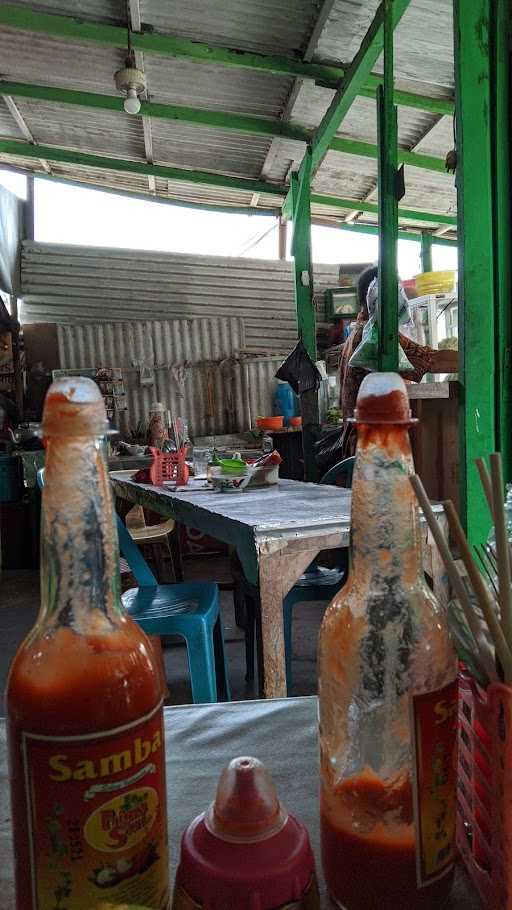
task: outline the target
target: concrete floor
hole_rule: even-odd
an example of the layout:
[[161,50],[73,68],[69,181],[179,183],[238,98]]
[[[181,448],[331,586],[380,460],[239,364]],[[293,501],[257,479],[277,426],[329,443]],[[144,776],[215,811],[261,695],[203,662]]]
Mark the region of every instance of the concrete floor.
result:
[[[18,646],[33,624],[39,607],[39,577],[37,572],[27,571],[7,571],[2,574],[0,586],[0,685],[3,697],[9,666]],[[316,693],[316,647],[319,627],[326,604],[306,603],[297,605],[294,610],[293,637],[293,689],[291,694],[296,696]],[[232,594],[224,589],[221,593],[221,607],[232,696],[233,701],[257,697],[257,689],[245,683],[245,656],[243,632],[235,625]],[[185,646],[174,644],[165,648],[165,659],[171,704],[185,704],[191,702],[188,668]],[[229,564],[225,557],[209,557],[202,559],[196,558],[185,561],[185,569],[187,580],[214,580],[220,583],[230,582]]]

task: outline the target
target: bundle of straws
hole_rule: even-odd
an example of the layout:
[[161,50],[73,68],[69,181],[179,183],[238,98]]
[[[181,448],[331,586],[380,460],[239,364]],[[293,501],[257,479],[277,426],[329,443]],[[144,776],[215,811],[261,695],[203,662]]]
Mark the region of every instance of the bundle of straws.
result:
[[490,474],[482,458],[476,461],[484,493],[494,522],[496,543],[495,551],[487,545],[475,551],[484,572],[485,578],[473,556],[453,503],[449,500],[443,503],[453,537],[467,574],[467,580],[460,574],[442,530],[435,516],[420,478],[416,475],[411,477],[411,482],[445,566],[449,580],[463,616],[462,623],[450,617],[450,623],[460,657],[483,686],[496,681],[512,684],[512,608],[511,551],[508,538],[503,497],[503,474],[501,454],[490,454]]

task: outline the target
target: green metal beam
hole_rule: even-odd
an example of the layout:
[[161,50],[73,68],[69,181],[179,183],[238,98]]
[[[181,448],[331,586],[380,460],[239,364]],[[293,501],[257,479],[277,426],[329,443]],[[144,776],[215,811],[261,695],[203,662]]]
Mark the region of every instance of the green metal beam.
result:
[[[50,175],[45,173],[36,173],[35,179],[99,192],[122,197],[137,201],[147,202],[213,213],[238,214],[255,216],[280,217],[280,207],[267,209],[245,206],[213,205],[186,201],[155,195],[149,192],[139,193],[68,178],[61,176]],[[0,167],[10,171],[28,176],[34,173],[7,165],[3,165],[0,160]]]
[[[166,178],[172,180],[182,181],[283,197],[288,193],[288,187],[260,181],[207,172],[190,171],[169,166],[151,164],[97,155],[50,146],[46,146],[8,139],[0,139],[0,153],[31,159],[44,158],[52,161],[82,165],[104,169]],[[311,201],[317,204],[371,213],[378,213],[378,205],[355,199],[346,199],[318,194],[311,194]],[[399,217],[406,220],[423,221],[438,224],[457,225],[456,216],[403,209],[399,209]]]
[[[379,225],[370,225],[362,223],[343,223],[336,225],[339,230],[370,235],[379,236]],[[418,232],[399,230],[398,235],[399,239],[421,243],[421,238],[426,232]],[[453,247],[457,245],[457,240],[444,237],[439,237],[429,234],[433,244],[444,245]],[[316,223],[315,218],[312,223]]]
[[421,233],[421,250],[420,255],[422,272],[428,272],[432,271],[432,251],[433,235],[430,233],[425,231]]
[[510,10],[501,0],[491,0],[490,21],[492,25],[491,105],[493,134],[494,202],[493,220],[495,229],[494,242],[495,257],[496,329],[495,349],[496,365],[496,442],[498,450],[502,453],[505,481],[512,482],[512,440],[511,435],[512,415],[512,281],[510,252],[512,245],[511,214],[511,158],[512,146],[510,137],[511,117],[511,96],[510,81],[512,71],[510,53],[512,32]]
[[[355,199],[349,199],[315,193],[311,193],[311,203],[322,205],[342,208],[346,210],[366,212],[374,214],[378,214],[379,208],[377,203],[372,203]],[[429,222],[429,223],[440,224],[457,225],[457,216],[440,213],[425,212],[399,208],[398,215],[400,219]],[[283,207],[283,215],[286,211]]]
[[484,457],[495,449],[496,435],[495,404],[495,309],[493,211],[493,180],[491,146],[491,92],[492,69],[489,47],[490,30],[492,26],[490,0],[454,0],[456,98],[457,110],[457,190],[460,225],[459,240],[459,316],[461,404],[459,416],[460,451],[461,511],[466,523],[470,545],[485,541],[491,521],[474,462],[477,457]]
[[398,135],[397,110],[393,103],[394,76],[393,72],[394,62],[393,0],[383,0],[383,15],[384,74],[383,85],[377,89],[377,117],[379,154],[378,165],[378,196],[380,233],[379,240],[378,280],[379,370],[398,372],[399,357],[398,322],[398,283],[397,260],[398,224],[397,182],[397,145]]
[[[149,30],[129,33],[132,47],[147,54],[157,54],[191,60],[195,62],[267,73],[271,75],[313,80],[327,87],[337,89],[346,72],[342,67],[315,63],[307,63],[291,58],[253,53],[234,49],[219,47],[170,35],[162,35]],[[9,27],[79,42],[86,42],[120,48],[127,48],[127,31],[125,27],[93,22],[29,9],[11,4],[0,4],[0,24]],[[395,95],[395,103],[405,106],[441,114],[453,114],[454,101],[398,91]],[[370,74],[360,94],[374,99],[377,85],[382,81],[378,74]]]
[[[395,87],[394,92],[394,104],[400,107],[407,107],[447,116],[452,116],[454,112],[454,101],[450,99],[430,97],[400,90]],[[372,74],[368,79],[367,86],[359,92],[360,95],[374,100],[376,95],[376,90],[378,85],[382,84],[382,77]]]
[[110,170],[164,178],[170,180],[182,181],[257,193],[283,196],[288,188],[260,181],[207,172],[187,170],[168,166],[157,165],[97,155],[48,146],[10,140],[0,140],[0,153],[29,158],[43,158],[53,161],[80,165]]
[[[282,137],[307,143],[312,138],[312,132],[303,127],[290,124],[284,121],[181,106],[171,105],[142,100],[140,114],[130,116],[141,117],[145,116],[178,121],[198,125],[246,133]],[[96,109],[100,109],[123,113],[123,101],[122,97],[89,92],[14,82],[0,81],[0,94]],[[331,141],[329,149],[346,154],[377,159],[377,146],[363,141],[341,138],[336,138]],[[415,167],[445,173],[444,159],[399,149],[399,161]]]
[[[315,131],[311,142],[312,158],[312,176],[314,176],[339,128],[357,95],[364,86],[383,49],[384,21],[384,4],[381,3],[356,55],[347,70],[343,80],[321,122]],[[392,25],[393,29],[397,26],[412,0],[394,0],[392,7]]]
[[311,165],[311,154],[308,150],[306,154],[306,165],[300,178],[295,172],[291,177],[291,187],[293,202],[293,234],[291,248],[291,252],[294,259],[294,280],[298,333],[312,360],[316,360],[316,323],[313,295],[311,244],[310,185]]
[[[141,99],[141,108],[139,114],[129,116],[141,117],[146,116],[247,133],[281,137],[306,142],[310,139],[311,132],[303,127],[293,125],[283,121],[224,112],[158,103]],[[13,82],[0,81],[0,94],[96,109],[110,110],[123,113],[123,97],[113,96],[103,94]]]
[[[398,151],[398,163],[407,165],[437,172],[446,173],[445,160],[435,156],[427,155],[399,148]],[[378,157],[378,145],[362,141],[336,137],[331,142],[329,148],[332,150],[347,154],[377,159]]]

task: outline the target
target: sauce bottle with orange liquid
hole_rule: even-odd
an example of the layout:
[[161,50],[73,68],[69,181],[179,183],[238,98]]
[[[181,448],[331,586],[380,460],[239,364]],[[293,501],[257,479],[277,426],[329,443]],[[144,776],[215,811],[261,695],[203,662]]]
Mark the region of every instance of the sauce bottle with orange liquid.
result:
[[148,638],[123,610],[120,597],[117,537],[109,479],[99,439],[107,427],[104,405],[99,389],[90,379],[75,377],[56,380],[47,392],[43,418],[46,464],[41,531],[41,607],[36,623],[14,658],[7,685],[9,762],[14,839],[17,910],[91,910],[106,904],[138,904],[156,910],[167,910],[169,902],[162,675]]
[[405,385],[396,373],[377,373],[367,376],[360,387],[355,415],[358,437],[352,492],[352,562],[349,580],[326,611],[319,640],[319,696],[321,767],[321,837],[324,874],[334,904],[347,910],[440,910],[449,897],[454,862],[456,710],[456,660],[448,634],[446,614],[424,582],[418,510],[409,480],[413,467],[408,431],[412,422]]

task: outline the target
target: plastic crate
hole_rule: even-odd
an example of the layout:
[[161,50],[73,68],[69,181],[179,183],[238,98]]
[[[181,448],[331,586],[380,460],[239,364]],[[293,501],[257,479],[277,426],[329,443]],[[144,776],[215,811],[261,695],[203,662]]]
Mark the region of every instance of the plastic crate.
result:
[[150,447],[150,452],[152,456],[152,463],[149,469],[150,483],[156,486],[162,486],[166,482],[172,482],[179,486],[183,486],[188,483],[189,475],[189,469],[185,459],[186,449],[183,448],[174,453],[164,452],[154,447]]
[[458,808],[457,819],[457,846],[486,910],[512,910],[512,689],[502,684],[493,684],[484,692],[471,677],[462,674],[459,687]]

